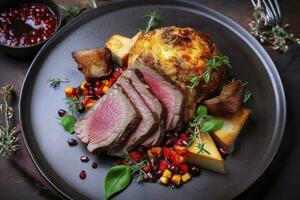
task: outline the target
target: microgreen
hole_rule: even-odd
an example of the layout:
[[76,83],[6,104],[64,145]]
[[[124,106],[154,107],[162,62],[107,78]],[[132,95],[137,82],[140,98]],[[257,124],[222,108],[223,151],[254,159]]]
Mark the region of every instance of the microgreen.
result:
[[142,30],[142,32],[144,35],[151,31],[152,30],[157,27],[162,20],[158,12],[154,10],[152,10],[148,12],[144,17],[144,18],[148,18],[148,21],[144,30]]
[[146,161],[144,160],[143,160],[139,162],[135,161],[136,160],[131,159],[130,154],[129,156],[128,152],[125,152],[123,156],[123,159],[129,164],[126,164],[130,167],[132,175],[136,176],[137,182],[138,183],[142,182],[143,181],[146,174],[143,169],[143,168],[145,165]]
[[67,97],[66,96],[65,101],[68,107],[68,110],[74,115],[78,112],[78,108],[79,110],[82,106],[83,96],[79,96],[81,97]]
[[247,89],[245,89],[245,93],[243,99],[243,103],[246,103],[250,98],[251,100],[252,95],[250,91]]

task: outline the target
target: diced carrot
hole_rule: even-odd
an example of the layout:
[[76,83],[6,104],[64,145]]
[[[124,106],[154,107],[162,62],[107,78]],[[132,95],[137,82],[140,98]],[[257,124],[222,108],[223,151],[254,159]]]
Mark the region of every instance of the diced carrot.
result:
[[108,92],[109,88],[108,86],[104,86],[102,90],[103,93],[106,94]]
[[91,107],[95,104],[96,100],[92,99],[91,98],[85,106],[86,108],[90,108]]
[[161,153],[162,148],[160,147],[152,147],[151,150],[152,154],[157,155]]
[[66,95],[68,96],[72,96],[74,91],[74,88],[70,86],[69,86],[64,89],[66,90],[64,90]]
[[148,157],[153,157],[153,155],[150,149],[146,151],[148,152],[147,153]]

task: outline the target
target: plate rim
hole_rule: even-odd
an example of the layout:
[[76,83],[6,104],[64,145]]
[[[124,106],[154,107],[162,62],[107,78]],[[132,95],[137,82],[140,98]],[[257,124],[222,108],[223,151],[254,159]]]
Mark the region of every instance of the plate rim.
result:
[[[18,110],[21,131],[27,151],[28,151],[33,162],[37,169],[52,187],[58,192],[61,197],[69,199],[74,199],[64,192],[62,188],[58,188],[47,176],[44,170],[36,160],[34,153],[28,143],[28,138],[24,127],[25,121],[22,113],[25,96],[26,85],[28,84],[30,76],[35,68],[35,63],[42,57],[44,52],[55,42],[57,38],[61,37],[66,31],[79,21],[86,17],[90,17],[94,13],[106,10],[117,10],[121,8],[126,8],[147,5],[172,5],[191,8],[193,9],[200,8],[215,16],[209,18],[220,23],[233,32],[255,52],[267,72],[274,90],[276,111],[275,126],[273,132],[277,134],[277,137],[273,137],[263,158],[264,160],[265,166],[261,166],[257,175],[250,180],[248,185],[239,193],[232,197],[237,197],[245,191],[259,179],[270,165],[278,151],[283,138],[286,121],[286,100],[282,82],[276,67],[269,55],[259,42],[244,28],[232,19],[224,15],[213,9],[207,7],[197,2],[193,2],[186,0],[149,0],[146,2],[142,2],[138,0],[118,0],[89,11],[88,11],[73,19],[69,23],[65,25],[49,40],[44,44],[31,63],[24,80],[21,89]],[[103,12],[104,16],[107,12]]]

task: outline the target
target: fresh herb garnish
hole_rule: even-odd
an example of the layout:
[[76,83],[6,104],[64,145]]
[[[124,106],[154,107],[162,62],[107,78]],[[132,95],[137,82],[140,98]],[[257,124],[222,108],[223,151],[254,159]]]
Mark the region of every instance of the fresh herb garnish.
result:
[[76,121],[77,121],[75,117],[71,115],[66,115],[68,114],[64,115],[60,120],[60,122],[61,126],[65,129],[64,130],[71,134],[74,132],[74,128]]
[[130,184],[132,177],[132,175],[130,167],[125,165],[119,165],[112,167],[107,174],[104,181],[104,191],[105,199],[107,200],[113,195],[123,190]]
[[215,118],[209,115],[206,107],[202,105],[200,105],[197,110],[197,114],[193,120],[189,123],[188,129],[191,134],[189,140],[188,145],[186,146],[191,146],[195,141],[197,146],[196,146],[199,150],[199,152],[204,152],[208,153],[205,150],[204,145],[201,141],[200,133],[209,133],[217,130],[223,127],[223,120]]
[[11,157],[14,152],[18,149],[19,149],[19,145],[17,144],[18,138],[16,135],[16,127],[11,127],[11,121],[14,113],[13,108],[9,106],[8,101],[9,96],[12,95],[13,91],[13,85],[7,85],[0,88],[0,93],[3,99],[4,103],[0,105],[0,111],[4,118],[4,125],[0,125],[0,153],[4,159],[7,159]]
[[77,16],[83,11],[87,8],[79,4],[76,5],[72,5],[62,6],[61,4],[61,8],[66,12],[66,16],[70,18],[73,18]]
[[191,75],[190,83],[187,87],[190,93],[190,94],[194,95],[195,93],[194,89],[199,83],[202,78],[206,84],[210,81],[212,72],[215,70],[216,71],[218,71],[221,66],[225,66],[229,68],[231,68],[231,65],[228,56],[222,55],[224,54],[220,54],[214,56],[208,60],[206,62],[206,71],[200,76],[195,75]]
[[68,109],[74,116],[78,111],[78,110],[82,108],[83,105],[82,104],[83,98],[85,97],[81,96],[79,97],[66,97],[65,100],[68,107]]
[[196,75],[191,75],[190,83],[191,84],[187,86],[188,90],[189,90],[190,94],[194,95],[195,93],[194,88],[198,85],[200,81],[200,77]]
[[197,143],[196,147],[198,150],[197,154],[202,153],[206,153],[210,155],[210,152],[206,149],[204,148],[205,144],[206,143]]
[[160,16],[157,11],[153,10],[152,10],[148,12],[149,13],[145,15],[144,18],[149,18],[149,19],[146,26],[144,30],[142,30],[142,32],[144,35],[151,31],[152,30],[157,27],[162,20]]
[[49,79],[48,82],[50,83],[50,87],[54,88],[55,89],[59,88],[61,83],[66,83],[70,81],[67,79],[63,79],[63,80],[59,78],[55,79],[54,77],[53,79]]
[[221,66],[225,66],[229,68],[231,68],[231,65],[228,56],[222,55],[224,54],[221,54],[214,56],[207,61],[206,64],[206,68],[207,68],[203,75],[202,75],[205,82],[206,83],[210,82],[211,74],[213,70],[218,71]]
[[145,165],[146,161],[144,160],[143,160],[139,162],[135,161],[136,160],[131,159],[130,154],[129,156],[128,152],[125,152],[124,156],[123,154],[123,159],[129,164],[126,164],[130,167],[132,174],[132,175],[136,176],[137,182],[138,183],[142,182],[143,181],[145,176],[146,176],[146,174],[143,169],[143,168]]
[[265,12],[263,7],[261,3],[258,3],[254,10],[253,15],[254,19],[249,23],[250,29],[250,33],[258,39],[261,43],[265,44],[270,45],[273,50],[277,50],[283,52],[287,51],[289,43],[296,43],[300,45],[300,38],[295,38],[293,34],[289,33],[286,29],[290,25],[286,24],[282,27],[278,25],[270,27],[263,26],[264,22],[263,18],[262,13]]
[[245,93],[243,99],[243,103],[246,103],[252,96],[251,92],[247,89],[245,89]]

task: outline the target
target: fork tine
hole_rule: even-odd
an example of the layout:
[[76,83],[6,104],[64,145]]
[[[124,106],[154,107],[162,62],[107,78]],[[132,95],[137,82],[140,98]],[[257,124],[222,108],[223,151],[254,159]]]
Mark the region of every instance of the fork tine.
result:
[[277,11],[277,9],[275,9],[273,4],[272,1],[273,0],[267,0],[268,3],[273,14],[275,22],[278,23],[279,21],[279,17]]
[[275,5],[279,18],[279,24],[282,20],[282,18],[280,6],[278,2],[278,0],[274,0]]
[[275,17],[273,13],[270,8],[270,6],[265,2],[267,1],[263,0],[261,1],[263,2],[266,13],[266,15],[268,18],[268,25],[273,25],[274,21],[276,24],[275,20]]

